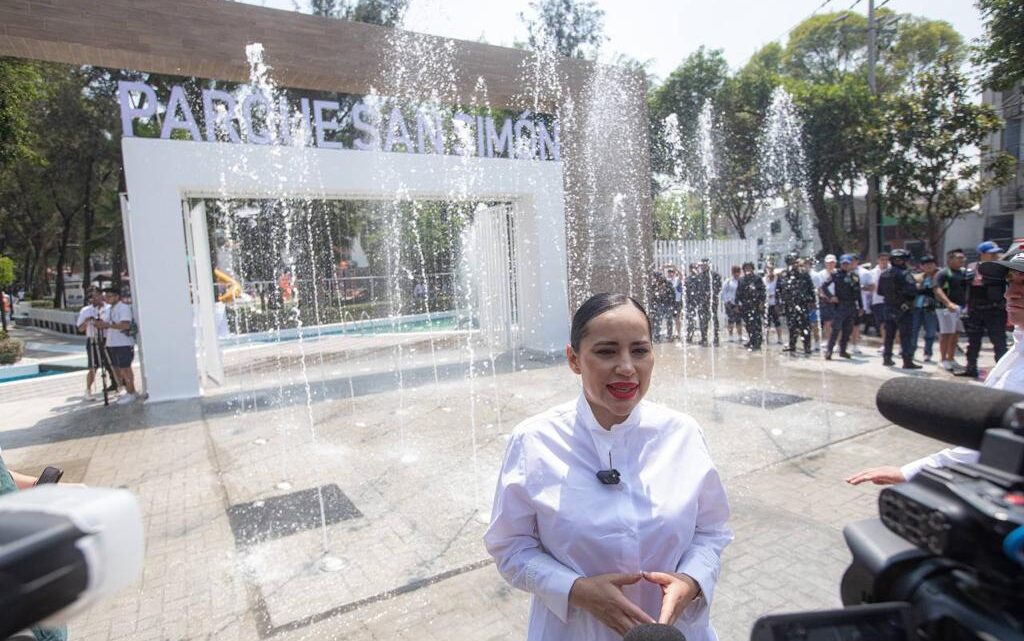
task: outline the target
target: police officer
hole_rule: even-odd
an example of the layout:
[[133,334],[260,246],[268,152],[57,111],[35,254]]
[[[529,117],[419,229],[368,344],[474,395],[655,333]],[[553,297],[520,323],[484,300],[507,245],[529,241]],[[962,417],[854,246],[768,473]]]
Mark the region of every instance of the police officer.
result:
[[809,313],[814,309],[816,299],[815,288],[810,275],[799,268],[799,256],[795,253],[790,253],[785,256],[786,270],[779,276],[776,295],[785,317],[788,331],[789,345],[782,351],[792,353],[796,351],[797,338],[802,338],[805,354],[811,354],[811,337]]
[[992,241],[985,241],[978,246],[979,260],[973,270],[969,269],[967,276],[970,284],[968,290],[967,314],[963,319],[964,328],[968,338],[965,370],[954,375],[974,378],[978,377],[977,363],[983,336],[987,333],[993,346],[996,360],[1000,359],[1007,351],[1006,331],[1007,315],[1004,296],[1006,288],[1005,280],[984,274],[978,267],[981,263],[996,260],[1004,250]]
[[742,265],[743,275],[738,284],[736,298],[749,338],[749,350],[754,351],[760,350],[763,338],[763,328],[765,321],[766,288],[763,280],[754,272],[754,263],[747,262]]
[[855,323],[859,316],[863,314],[860,279],[856,269],[855,257],[845,253],[840,259],[840,269],[833,272],[832,277],[821,286],[821,295],[835,306],[830,335],[825,354],[826,360],[830,360],[838,337],[841,358],[852,358],[846,349]]
[[[710,268],[710,260],[706,258],[701,261],[695,275],[687,279],[687,303],[695,308],[701,337],[700,345],[708,345],[708,330],[709,322],[713,323],[713,344],[718,347],[719,341],[720,322],[718,314],[719,298],[722,287],[722,278],[720,274]],[[695,326],[691,325],[688,329],[691,335]]]
[[917,283],[908,268],[909,252],[903,248],[890,251],[890,267],[880,274],[877,290],[885,299],[885,337],[883,355],[883,365],[894,366],[893,355],[893,346],[897,330],[899,334],[903,369],[922,369],[913,362],[913,303],[918,293]]

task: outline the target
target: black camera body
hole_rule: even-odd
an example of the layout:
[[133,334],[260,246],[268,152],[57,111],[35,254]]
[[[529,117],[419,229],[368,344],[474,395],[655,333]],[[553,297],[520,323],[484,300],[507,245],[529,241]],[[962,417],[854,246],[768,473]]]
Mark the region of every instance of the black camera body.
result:
[[[751,641],[843,639],[958,641],[987,640],[1024,641],[1024,395],[967,387],[996,403],[963,431],[976,436],[956,443],[981,448],[978,463],[925,468],[910,481],[883,489],[879,496],[879,518],[848,524],[843,533],[853,558],[840,583],[843,610],[768,616],[756,622]],[[909,425],[891,415],[900,413],[882,405],[886,384],[879,392],[879,409],[900,426],[931,435],[926,421],[917,416]],[[957,384],[914,382],[926,397],[928,392],[949,393],[945,386]],[[935,430],[947,434],[961,426],[945,424]],[[1002,416],[995,426],[992,417]]]

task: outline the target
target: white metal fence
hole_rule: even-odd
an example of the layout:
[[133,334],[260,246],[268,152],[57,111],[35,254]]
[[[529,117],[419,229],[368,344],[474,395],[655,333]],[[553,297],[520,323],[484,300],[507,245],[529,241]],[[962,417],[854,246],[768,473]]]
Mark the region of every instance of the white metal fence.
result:
[[729,277],[731,267],[748,261],[756,263],[759,255],[756,239],[713,239],[709,240],[656,240],[654,251],[655,268],[660,268],[667,264],[673,264],[687,274],[687,264],[699,262],[706,258],[710,260],[713,269],[723,276],[723,280]]

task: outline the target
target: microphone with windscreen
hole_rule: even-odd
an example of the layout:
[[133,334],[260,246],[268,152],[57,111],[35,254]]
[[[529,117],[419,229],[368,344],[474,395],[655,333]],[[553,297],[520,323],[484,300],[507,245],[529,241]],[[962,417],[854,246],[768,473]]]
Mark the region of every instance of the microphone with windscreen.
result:
[[1011,426],[1014,418],[1009,411],[1015,403],[1024,401],[1024,395],[973,385],[943,381],[922,380],[910,377],[890,379],[882,385],[876,395],[876,407],[886,419],[911,431],[955,445],[979,450],[986,429]]
[[642,624],[633,628],[623,637],[623,641],[685,641],[685,637],[679,629],[673,626],[662,624],[655,623],[651,624]]

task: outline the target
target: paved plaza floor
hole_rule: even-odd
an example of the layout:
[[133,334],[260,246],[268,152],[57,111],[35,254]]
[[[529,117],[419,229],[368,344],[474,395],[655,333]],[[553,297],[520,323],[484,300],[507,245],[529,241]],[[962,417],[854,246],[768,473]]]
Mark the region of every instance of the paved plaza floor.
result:
[[[229,382],[200,401],[107,406],[82,400],[83,373],[0,386],[0,446],[10,467],[33,474],[50,464],[65,468],[66,480],[131,489],[140,499],[147,533],[146,567],[140,584],[70,623],[73,641],[176,641],[207,639],[495,640],[524,638],[528,596],[505,585],[481,545],[496,476],[509,433],[519,420],[579,394],[578,382],[561,360],[491,353],[462,333],[356,342],[344,337],[232,353],[227,359]],[[904,372],[884,367],[872,346],[852,362],[783,356],[774,344],[758,355],[726,342],[718,348],[661,344],[649,399],[691,413],[703,426],[730,495],[736,540],[727,550],[712,615],[722,641],[747,639],[754,619],[766,613],[839,606],[838,581],[850,558],[840,534],[844,523],[874,516],[877,488],[845,486],[843,477],[868,465],[900,463],[936,450],[940,444],[891,426],[874,409],[874,394],[883,380]],[[917,376],[948,378],[930,365]]]

